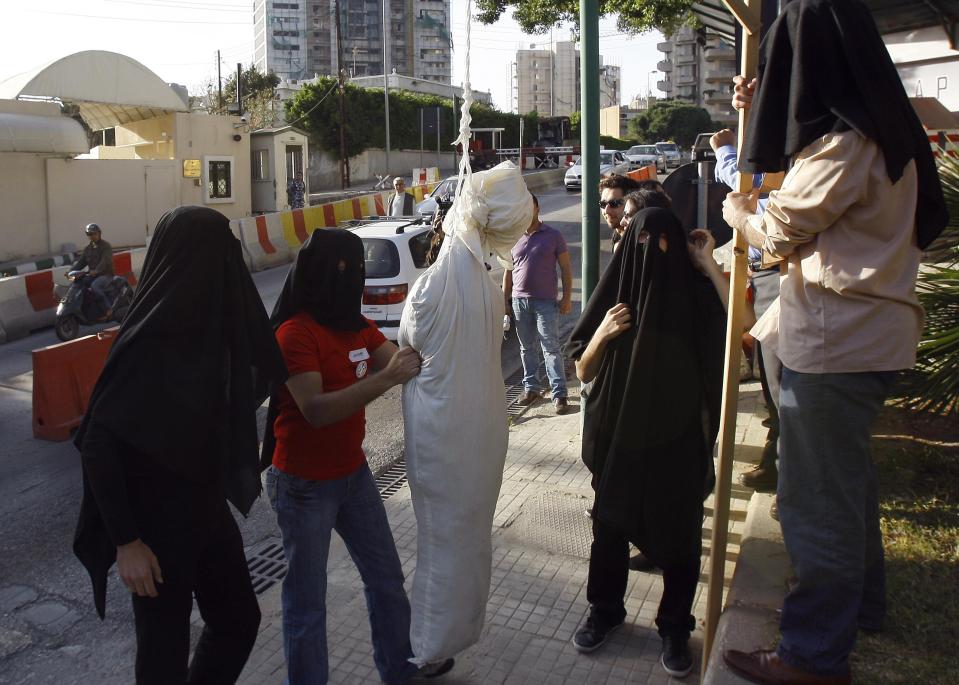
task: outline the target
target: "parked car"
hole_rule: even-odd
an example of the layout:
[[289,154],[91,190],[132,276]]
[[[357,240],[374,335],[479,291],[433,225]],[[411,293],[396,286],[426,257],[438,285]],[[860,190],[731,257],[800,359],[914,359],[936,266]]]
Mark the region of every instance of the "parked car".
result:
[[432,217],[437,207],[437,198],[441,198],[447,195],[454,196],[458,186],[458,175],[442,180],[427,197],[415,206],[414,210],[415,216],[428,217]]
[[395,341],[398,334],[398,327],[409,292],[417,278],[427,267],[426,259],[430,245],[430,226],[428,222],[412,222],[407,219],[386,219],[363,224],[349,229],[361,238],[364,247],[366,278],[362,302],[362,314],[374,322],[387,338]]
[[[631,170],[631,165],[623,152],[612,150],[600,150],[600,177],[615,174],[624,174]],[[582,189],[582,157],[577,157],[566,172],[564,181],[567,191]]]
[[628,149],[625,154],[630,163],[636,168],[647,166],[654,163],[658,173],[664,173],[667,167],[666,156],[659,151],[655,145],[637,145]]
[[660,151],[665,156],[667,168],[675,168],[680,166],[682,162],[680,149],[676,143],[671,141],[662,141],[655,144],[656,149]]

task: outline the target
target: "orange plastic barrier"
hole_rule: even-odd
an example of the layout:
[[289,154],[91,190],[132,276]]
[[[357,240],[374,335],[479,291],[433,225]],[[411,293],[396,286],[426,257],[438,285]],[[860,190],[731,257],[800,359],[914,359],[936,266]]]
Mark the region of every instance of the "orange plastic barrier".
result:
[[32,351],[33,369],[33,432],[35,437],[53,441],[65,441],[70,439],[72,430],[79,426],[88,405],[90,396],[103,367],[119,327],[114,327],[93,335]]
[[637,181],[649,180],[653,180],[657,179],[657,173],[655,165],[648,165],[648,166],[629,172],[625,175]]

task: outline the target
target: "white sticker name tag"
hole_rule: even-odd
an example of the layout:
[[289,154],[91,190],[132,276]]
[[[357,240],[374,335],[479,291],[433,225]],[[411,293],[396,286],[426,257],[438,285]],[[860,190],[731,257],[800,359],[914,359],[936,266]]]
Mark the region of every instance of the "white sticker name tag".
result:
[[362,361],[368,360],[370,358],[370,354],[366,348],[361,348],[349,352],[349,358],[352,363],[356,363]]

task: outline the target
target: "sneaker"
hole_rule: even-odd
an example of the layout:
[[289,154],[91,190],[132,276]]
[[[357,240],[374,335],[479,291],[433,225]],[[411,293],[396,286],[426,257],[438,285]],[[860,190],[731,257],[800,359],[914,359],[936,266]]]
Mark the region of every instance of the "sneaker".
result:
[[532,391],[525,391],[518,401],[518,404],[524,406],[529,406],[531,405],[541,398],[540,394],[536,392]]
[[775,467],[767,468],[761,464],[742,474],[740,480],[742,485],[760,492],[775,492],[778,480],[778,472]]
[[582,653],[589,653],[594,651],[601,647],[607,640],[610,634],[617,628],[623,624],[622,620],[611,626],[607,626],[603,621],[597,621],[591,614],[586,620],[582,627],[576,632],[573,638],[573,643],[576,650]]
[[449,658],[443,661],[428,663],[421,666],[411,680],[430,679],[437,678],[449,672],[453,667],[455,663],[455,658]]
[[555,408],[555,413],[558,415],[562,415],[567,413],[569,409],[568,401],[566,397],[559,397],[552,400]]
[[689,635],[667,635],[662,638],[662,648],[661,663],[665,671],[671,676],[678,678],[684,678],[691,672],[693,663],[692,657],[688,645]]

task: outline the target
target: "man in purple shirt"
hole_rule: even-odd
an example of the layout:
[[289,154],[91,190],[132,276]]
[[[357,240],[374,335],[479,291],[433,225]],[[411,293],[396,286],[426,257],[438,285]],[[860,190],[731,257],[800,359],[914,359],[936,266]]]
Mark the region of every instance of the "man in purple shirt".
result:
[[[558,231],[540,221],[538,201],[534,194],[534,215],[529,228],[512,249],[513,269],[505,271],[503,285],[507,309],[513,308],[518,339],[520,340],[524,390],[520,403],[528,406],[541,396],[537,374],[540,356],[537,344],[542,348],[554,406],[558,415],[568,411],[567,390],[563,358],[560,350],[557,313],[567,315],[571,313],[572,271],[570,258],[565,239]],[[557,301],[556,266],[559,265],[563,286],[563,297]]]

